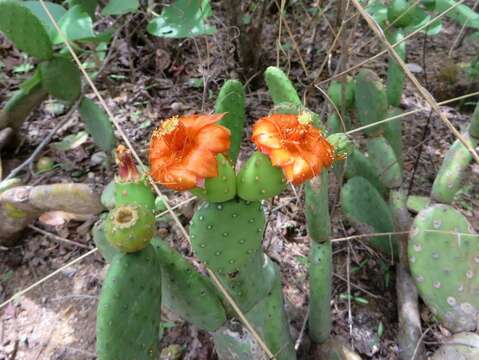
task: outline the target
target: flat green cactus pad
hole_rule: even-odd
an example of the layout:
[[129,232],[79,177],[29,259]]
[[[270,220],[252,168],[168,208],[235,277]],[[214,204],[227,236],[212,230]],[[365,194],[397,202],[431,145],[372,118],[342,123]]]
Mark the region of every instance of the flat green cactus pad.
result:
[[162,293],[162,305],[175,313],[187,321],[200,328],[207,331],[214,331],[224,324],[226,320],[225,311],[218,294],[215,288],[205,276],[201,274],[181,255],[176,250],[172,248],[163,240],[159,238],[154,238],[152,242],[161,263]]
[[[358,176],[352,178],[345,184],[341,190],[340,200],[342,209],[346,216],[361,233],[376,233],[393,232],[394,230],[392,215],[387,204],[376,189],[364,178]],[[371,245],[376,248],[389,255],[398,255],[398,250],[397,243],[394,236],[382,235],[384,236],[371,236],[370,241]]]
[[224,117],[220,120],[219,124],[228,128],[231,132],[231,144],[229,154],[231,161],[235,163],[239,153],[244,131],[245,113],[245,95],[243,85],[239,80],[229,80],[224,83],[221,89],[216,102],[215,109],[215,113],[226,113]]
[[81,79],[80,72],[75,63],[63,57],[54,57],[54,58],[40,65],[40,69],[42,80],[42,86],[53,96],[59,99],[67,101],[74,101],[80,96],[81,90]]
[[91,231],[94,242],[100,253],[104,259],[107,263],[111,263],[113,259],[116,255],[121,253],[120,250],[114,247],[110,244],[106,238],[104,228],[104,221],[107,216],[103,216],[94,226]]
[[237,178],[237,183],[238,195],[243,199],[251,201],[254,201],[271,198],[282,192],[286,187],[286,180],[283,175],[281,168],[273,166],[268,156],[259,152],[255,152],[246,162],[241,169]]
[[[464,146],[460,140],[456,140],[447,152],[442,164],[434,181],[431,193],[431,198],[436,201],[450,204],[454,199],[455,194],[460,190],[465,173],[469,165],[473,158],[468,149]],[[467,133],[463,134],[465,139],[473,148],[478,144],[477,140],[473,138]]]
[[386,194],[386,188],[380,180],[376,173],[376,171],[372,164],[370,159],[363,154],[359,149],[355,148],[347,159],[345,173],[346,178],[351,178],[355,176],[360,176],[368,180],[378,191],[382,195]]
[[198,209],[192,219],[190,227],[190,234],[193,250],[200,260],[220,275],[236,271],[254,255],[261,247],[265,222],[263,210],[259,202],[252,202],[235,199],[227,202],[215,204],[206,203]]
[[97,313],[96,333],[97,337],[96,349],[99,360],[128,360],[135,359],[139,360],[156,359],[158,352],[157,344],[159,332],[161,297],[160,264],[151,244],[140,252],[131,254],[120,254],[115,257],[109,268],[101,291]]
[[290,103],[301,107],[302,103],[292,83],[288,78],[286,74],[278,67],[271,66],[266,69],[264,74],[269,93],[275,105],[278,105],[282,103]]
[[420,212],[416,217],[411,228],[408,252],[410,268],[420,294],[423,299],[444,326],[454,332],[475,330],[477,323],[477,316],[479,312],[479,236],[475,234],[472,227],[461,213],[448,205],[436,204]]
[[39,19],[26,7],[22,5],[20,1],[5,0],[0,2],[0,31],[20,50],[25,52],[29,55],[41,60],[49,60],[53,55],[52,44],[46,31]]
[[367,146],[369,158],[376,172],[376,174],[382,183],[388,188],[400,187],[402,181],[402,169],[400,165],[400,162],[397,158],[394,150],[384,136],[378,136],[367,139]]

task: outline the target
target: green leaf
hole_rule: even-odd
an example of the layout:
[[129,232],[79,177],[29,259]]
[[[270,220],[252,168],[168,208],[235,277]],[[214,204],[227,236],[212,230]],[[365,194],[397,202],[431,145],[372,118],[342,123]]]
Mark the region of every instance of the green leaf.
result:
[[83,10],[88,13],[91,18],[93,19],[95,18],[95,14],[96,8],[98,4],[98,0],[67,0],[68,3],[70,8],[71,8],[77,5],[81,6],[82,10]]
[[40,72],[39,67],[37,67],[33,75],[22,83],[20,85],[20,89],[26,93],[30,93],[31,90],[41,82],[41,76]]
[[[446,15],[459,23],[468,27],[479,29],[479,14],[466,5],[460,4],[446,14]],[[457,3],[453,0],[436,0],[436,12],[442,12],[446,10]]]
[[[24,1],[22,4],[30,9],[34,15],[38,18],[48,33],[51,41],[52,39],[52,42],[57,32],[53,24],[45,10],[39,1]],[[66,9],[59,5],[51,2],[45,1],[44,3],[47,8],[57,22],[59,22],[62,17],[66,12]]]
[[79,97],[81,92],[81,79],[80,72],[75,63],[68,59],[63,57],[56,57],[49,61],[40,64],[40,69],[43,87],[53,96],[59,99],[69,101],[73,101]]
[[52,44],[46,31],[41,22],[29,9],[18,2],[10,0],[0,1],[0,30],[19,50],[23,51],[29,55],[41,60],[49,60],[53,55]]
[[137,10],[139,6],[139,0],[110,0],[106,6],[102,11],[101,14],[104,16],[117,15],[121,15]]
[[[93,30],[93,24],[92,20],[86,11],[83,10],[82,6],[76,5],[67,11],[64,15],[60,20],[59,25],[61,29],[66,36],[68,40],[73,41],[84,40],[94,38],[96,35]],[[53,40],[54,44],[58,44],[64,42],[60,34],[56,33]]]
[[88,137],[88,133],[84,131],[80,131],[80,132],[66,136],[63,140],[59,142],[53,143],[50,145],[55,149],[61,151],[66,151],[74,149],[78,147],[87,141]]
[[173,4],[164,8],[160,16],[153,19],[147,26],[147,31],[154,36],[170,38],[189,38],[202,35],[210,35],[216,32],[216,28],[204,22],[212,13],[208,0],[178,0]]
[[110,151],[114,149],[116,142],[113,131],[112,125],[108,118],[107,114],[94,102],[87,98],[85,98],[81,101],[79,109],[81,117],[85,124],[88,132],[92,137],[95,143],[104,151]]
[[375,2],[370,5],[367,6],[366,10],[381,27],[384,28],[384,25],[387,19],[387,7],[383,4],[379,2]]

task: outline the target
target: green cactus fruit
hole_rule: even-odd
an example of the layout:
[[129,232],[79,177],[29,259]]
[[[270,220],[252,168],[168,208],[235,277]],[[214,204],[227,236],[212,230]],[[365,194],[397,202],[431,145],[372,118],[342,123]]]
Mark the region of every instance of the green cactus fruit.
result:
[[0,30],[18,49],[27,53],[27,54],[40,60],[47,60],[53,57],[53,53],[52,44],[47,32],[40,21],[28,8],[23,6],[21,1],[17,1],[6,0],[0,2]]
[[406,0],[393,0],[391,4],[387,7],[387,17],[390,23],[394,22],[394,26],[399,28],[400,27],[406,27],[410,25],[414,20],[413,11],[415,7]]
[[254,152],[242,167],[237,178],[237,188],[238,194],[242,199],[252,201],[267,199],[271,198],[281,193],[286,187],[286,180],[281,169],[273,166],[268,156],[259,152]]
[[112,180],[105,186],[101,195],[101,202],[104,207],[111,210],[115,207],[115,190],[116,184],[115,180]]
[[220,120],[219,124],[228,128],[231,132],[231,142],[229,156],[232,162],[235,163],[239,153],[240,147],[244,132],[245,112],[245,95],[243,86],[241,82],[237,80],[228,80],[223,85],[216,101],[215,113],[225,113],[225,116]]
[[[403,160],[402,143],[402,119],[398,118],[384,123],[384,133],[383,135],[391,146],[402,169]],[[387,118],[391,118],[399,115],[403,112],[397,108],[391,108],[388,112],[386,116]]]
[[278,105],[282,103],[290,103],[294,105],[301,106],[302,104],[297,92],[293,85],[286,74],[282,70],[277,67],[270,66],[266,69],[265,74],[265,78],[269,93],[275,105]]
[[410,269],[421,297],[445,327],[453,332],[470,331],[476,329],[479,312],[479,237],[466,219],[461,213],[450,206],[441,204],[435,204],[420,212],[416,217],[411,228],[408,250]]
[[266,296],[249,311],[245,314],[247,318],[271,351],[275,356],[277,360],[295,360],[296,356],[293,344],[289,331],[289,324],[284,309],[284,304],[280,276],[277,268],[274,264],[274,282],[273,286]]
[[335,158],[339,160],[340,159],[346,159],[352,153],[354,149],[354,145],[352,141],[348,137],[345,133],[335,133],[327,137],[327,141],[333,146],[334,150]]
[[204,188],[196,188],[191,191],[193,194],[209,202],[224,202],[233,199],[236,194],[236,177],[234,169],[229,160],[223,154],[219,154],[216,156],[217,162],[218,175],[213,178],[209,178],[205,179]]
[[380,180],[376,173],[376,171],[370,159],[363,154],[362,152],[355,148],[347,159],[347,163],[345,173],[346,178],[351,178],[355,176],[360,176],[366,179],[375,187],[378,192],[384,196],[386,193],[386,189]]
[[309,332],[312,340],[318,343],[322,343],[329,338],[332,326],[331,312],[332,274],[332,245],[330,241],[319,243],[315,241],[311,241],[310,245],[309,260],[310,307],[309,320]]
[[[401,98],[403,90],[405,77],[404,71],[394,58],[390,56],[388,60],[388,67],[386,85],[387,96],[388,104],[396,107],[400,105]],[[406,42],[401,40],[405,39],[404,38],[404,33],[400,30],[395,30],[388,34],[388,41],[392,44],[402,41],[400,44],[395,47],[396,53],[400,56],[403,61],[406,57]]]
[[205,263],[214,271],[220,274],[234,272],[245,263],[260,250],[265,224],[265,217],[260,203],[234,199],[225,203],[213,204],[205,203],[195,212],[190,225],[190,236],[193,249],[198,258]]
[[105,227],[105,235],[110,244],[124,252],[133,252],[138,251],[146,247],[152,238],[155,232],[155,218],[152,211],[144,206],[135,204],[117,206],[111,211],[106,220]]
[[114,196],[115,206],[135,204],[141,205],[152,211],[155,209],[155,196],[152,190],[147,178],[141,178],[140,180],[136,180],[128,181],[117,180],[114,187]]
[[208,279],[197,271],[185,258],[172,248],[162,239],[155,237],[152,242],[161,264],[162,298],[162,305],[192,324],[206,331],[215,331],[226,322],[225,310],[221,302],[219,295],[214,287]]
[[402,169],[393,149],[386,139],[382,136],[371,138],[369,138],[367,142],[367,146],[369,158],[375,169],[377,175],[385,186],[390,189],[401,186],[402,180]]
[[[458,138],[453,144],[447,152],[433,184],[431,192],[431,198],[437,202],[446,203],[452,203],[455,195],[460,189],[467,169],[473,158],[470,152],[462,143]],[[473,148],[478,145],[478,141],[470,137],[469,133],[464,133],[463,135],[465,139],[471,146]]]
[[476,106],[471,119],[471,123],[468,131],[470,136],[478,140],[479,140],[479,102],[477,102]]
[[95,224],[91,231],[94,242],[100,253],[106,262],[107,263],[111,263],[113,259],[116,255],[121,253],[117,248],[111,245],[108,241],[106,237],[104,228],[106,216],[102,216],[100,220]]
[[[358,176],[352,178],[342,187],[340,197],[341,206],[344,213],[350,222],[362,233],[378,233],[393,232],[394,228],[392,215],[387,204],[373,185],[363,178]],[[398,247],[394,236],[382,235],[380,236],[371,236],[370,241],[371,245],[386,254],[392,256],[398,256]]]
[[77,99],[81,93],[81,79],[80,72],[76,64],[66,58],[58,56],[60,57],[55,57],[48,61],[40,64],[40,69],[42,81],[42,85],[47,92],[53,96],[59,99],[71,102]]
[[97,338],[96,349],[99,360],[130,360],[157,359],[158,351],[158,339],[160,323],[161,292],[160,265],[154,249],[151,245],[139,252],[130,254],[120,254],[114,258],[109,268],[101,290],[97,312],[96,334]]
[[351,79],[345,82],[333,80],[330,84],[328,91],[328,95],[338,109],[341,110],[343,109],[343,92],[345,101],[344,99],[345,104],[344,104],[347,109],[351,108],[354,104],[354,83]]
[[[358,73],[355,83],[355,105],[358,119],[363,126],[373,124],[384,119],[388,106],[386,92],[380,79],[372,70],[364,69]],[[366,133],[371,136],[376,136],[381,134],[383,130],[383,125],[381,124],[365,129]]]
[[409,195],[407,199],[407,209],[414,213],[418,213],[429,206],[431,203],[430,197],[425,196]]

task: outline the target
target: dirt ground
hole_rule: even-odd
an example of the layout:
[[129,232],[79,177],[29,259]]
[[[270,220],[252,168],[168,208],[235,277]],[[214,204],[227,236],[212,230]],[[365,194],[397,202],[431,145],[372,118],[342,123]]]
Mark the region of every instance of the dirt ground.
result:
[[[206,113],[213,110],[215,96],[224,80],[237,75],[232,34],[219,19],[214,19],[220,32],[207,39],[178,41],[153,39],[140,31],[130,39],[123,32],[118,39],[114,56],[101,81],[97,83],[131,141],[145,160],[149,135],[160,120],[175,114],[201,110],[204,98]],[[75,359],[95,359],[95,324],[97,300],[105,272],[105,263],[97,253],[59,273],[0,310],[0,360]],[[393,266],[389,259],[382,258],[367,246],[367,241],[334,242],[334,277],[332,302],[333,334],[343,336],[364,359],[397,359],[397,323]],[[272,204],[264,244],[267,254],[280,265],[293,336],[297,337],[306,317],[308,288],[306,259],[309,247],[301,198],[289,190]],[[445,152],[454,139],[437,115],[433,114],[408,84],[401,106],[405,111],[421,108],[421,112],[404,118],[405,186],[412,194],[427,195]],[[478,90],[477,82],[467,79],[460,68],[456,73],[458,81],[445,78],[443,72],[450,64],[465,63],[478,53],[479,42],[466,38],[447,61],[447,52],[461,28],[446,21],[442,33],[434,37],[416,36],[408,44],[408,62],[416,70],[416,75],[440,101]],[[28,229],[19,243],[11,249],[0,248],[0,303],[89,250],[55,241],[50,237]],[[52,157],[59,166],[44,175],[28,174],[30,184],[62,182],[86,182],[99,190],[112,179],[114,168],[102,166],[100,153],[91,141],[64,153],[48,147],[44,154]],[[280,65],[288,71],[301,90],[310,84],[332,38],[325,25],[318,27],[317,48],[312,55],[308,53],[313,30],[304,28],[298,10],[287,15],[287,20],[293,30],[302,53],[306,55],[309,76],[305,75],[293,47],[280,57]],[[3,155],[4,174],[28,156],[60,117],[55,101],[50,100],[35,112],[21,130],[22,140],[18,148]],[[209,336],[169,314],[163,314],[165,329],[162,346],[179,345],[184,359],[216,359]],[[4,66],[0,89],[0,103],[28,74],[13,75],[13,69],[25,59],[0,37],[0,58]],[[36,224],[47,231],[90,247],[94,247],[89,231],[93,222],[72,222],[59,227]],[[272,105],[264,84],[247,87],[247,114],[249,122],[268,113]],[[461,193],[456,205],[461,208],[478,231],[479,227],[479,185],[477,181]],[[431,353],[449,333],[434,322],[428,309],[421,303],[423,329],[430,328],[424,340]],[[276,64],[277,20],[264,24],[263,65]],[[454,125],[461,127],[468,123],[471,107],[465,103],[441,108]],[[333,239],[357,234],[344,219],[338,206],[333,207]],[[75,114],[52,140],[57,141],[84,128]],[[172,223],[163,230],[185,254],[191,254],[187,243]],[[382,50],[374,41],[359,52],[353,52],[348,64],[352,65]],[[373,36],[361,21],[352,44],[364,43]],[[309,338],[304,336],[299,351],[299,359],[313,358]],[[319,92],[308,97],[308,107],[320,113],[322,98]],[[347,280],[349,267],[353,300],[351,305],[352,324],[348,322]],[[191,203],[177,211],[186,226],[195,204]],[[366,65],[384,76],[386,57]],[[188,195],[177,195],[166,191],[173,206],[185,199]],[[245,159],[253,149],[249,142],[243,142],[241,159]],[[131,18],[129,28],[145,26],[144,18]],[[206,92],[190,80],[207,77]],[[336,204],[337,184],[332,176],[331,204]],[[470,165],[469,176],[478,178],[479,165]],[[423,138],[425,126],[430,115],[430,129]],[[420,154],[418,165],[413,177],[416,160]],[[332,75],[327,68],[325,78]],[[361,143],[361,134],[354,137]],[[379,337],[378,328],[385,329]]]

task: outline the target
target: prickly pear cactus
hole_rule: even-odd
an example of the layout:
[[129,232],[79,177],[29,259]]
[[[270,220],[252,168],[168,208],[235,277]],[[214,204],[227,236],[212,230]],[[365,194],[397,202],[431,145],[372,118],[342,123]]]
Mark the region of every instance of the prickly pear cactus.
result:
[[232,165],[228,159],[223,155],[219,153],[216,157],[217,161],[218,175],[213,178],[207,178],[205,181],[204,188],[196,188],[191,191],[193,194],[201,198],[210,202],[224,202],[230,200],[236,196],[236,176]]
[[288,78],[286,74],[280,69],[276,67],[271,66],[266,69],[265,74],[265,78],[269,93],[272,98],[274,104],[279,105],[283,103],[289,103],[294,105],[301,106],[302,103],[298,95],[296,90],[291,82]]
[[265,223],[264,214],[260,203],[236,199],[228,202],[217,204],[205,204],[194,214],[190,227],[190,236],[193,249],[197,257],[219,276],[225,286],[243,311],[248,311],[270,290],[273,284],[274,272],[271,262],[262,252],[261,245]]
[[[340,200],[342,209],[348,219],[363,233],[374,233],[393,232],[394,228],[392,215],[387,204],[376,189],[365,179],[359,176],[351,178],[341,189]],[[375,236],[371,237],[370,243],[376,248],[391,256],[398,256],[397,242],[393,236],[381,235],[383,236]]]
[[96,349],[99,360],[107,360],[156,359],[158,351],[158,340],[160,320],[161,293],[160,266],[154,249],[151,245],[139,252],[130,254],[120,254],[114,258],[109,268],[101,291],[97,313],[97,325],[96,330],[97,340]]
[[245,113],[245,97],[243,85],[239,80],[229,80],[224,83],[221,89],[216,102],[215,112],[219,114],[225,112],[225,116],[220,120],[219,124],[228,128],[231,132],[231,144],[229,154],[231,160],[234,164],[238,156],[244,131]]
[[402,181],[402,169],[394,151],[394,150],[385,137],[381,136],[368,139],[367,146],[369,157],[379,179],[388,188],[400,187]]
[[153,237],[155,230],[155,218],[152,211],[141,205],[132,204],[119,206],[113,209],[108,216],[105,222],[105,236],[110,244],[124,252],[133,252],[138,251],[146,247]]
[[[404,72],[400,66],[393,57],[389,57],[388,62],[388,68],[386,86],[387,94],[387,98],[389,105],[398,107],[400,105],[401,97],[403,91],[405,76]],[[403,31],[395,29],[389,33],[387,37],[389,42],[392,44],[402,41],[400,44],[395,47],[396,53],[400,56],[403,61],[406,59],[406,42],[402,40],[404,39],[404,35]]]
[[358,176],[362,177],[368,180],[376,189],[382,195],[386,194],[386,188],[377,176],[376,171],[370,159],[363,154],[362,152],[355,148],[350,155],[347,160],[347,164],[345,170],[345,175],[348,179],[353,177]]
[[272,165],[268,156],[259,152],[255,152],[246,162],[241,169],[237,178],[237,183],[238,195],[243,199],[250,201],[256,201],[270,198],[279,194],[286,188],[286,180],[284,177],[281,169]]
[[470,331],[476,328],[479,309],[479,237],[462,214],[448,205],[436,204],[420,212],[416,217],[411,228],[408,252],[410,268],[421,297],[444,325],[453,332]]
[[[447,152],[440,169],[435,179],[431,192],[431,196],[433,200],[444,203],[452,203],[455,195],[461,188],[463,179],[467,168],[472,160],[472,156],[468,149],[464,146],[460,140],[456,140]],[[473,138],[467,133],[464,134],[465,139],[473,148],[478,144],[477,140]]]
[[217,291],[207,278],[199,273],[189,262],[174,249],[169,246],[165,241],[159,238],[154,238],[152,244],[156,251],[161,264],[162,298],[162,305],[175,313],[187,321],[200,328],[207,331],[215,331],[226,322],[226,314]]
[[[146,178],[141,179],[136,181],[117,181],[112,185],[113,189],[114,197],[114,205],[117,206],[133,204],[141,205],[151,210],[155,209],[155,197],[152,191],[150,184]],[[111,187],[108,191],[112,191]],[[106,194],[105,199],[106,201]]]
[[338,109],[342,110],[343,106],[343,102],[346,108],[351,108],[354,104],[354,83],[352,79],[349,79],[345,82],[333,80],[330,85],[328,89],[328,95]]
[[120,250],[115,247],[109,243],[106,237],[104,229],[104,225],[106,216],[102,216],[94,226],[91,231],[94,242],[100,253],[104,259],[107,263],[111,263],[116,255],[120,253]]

